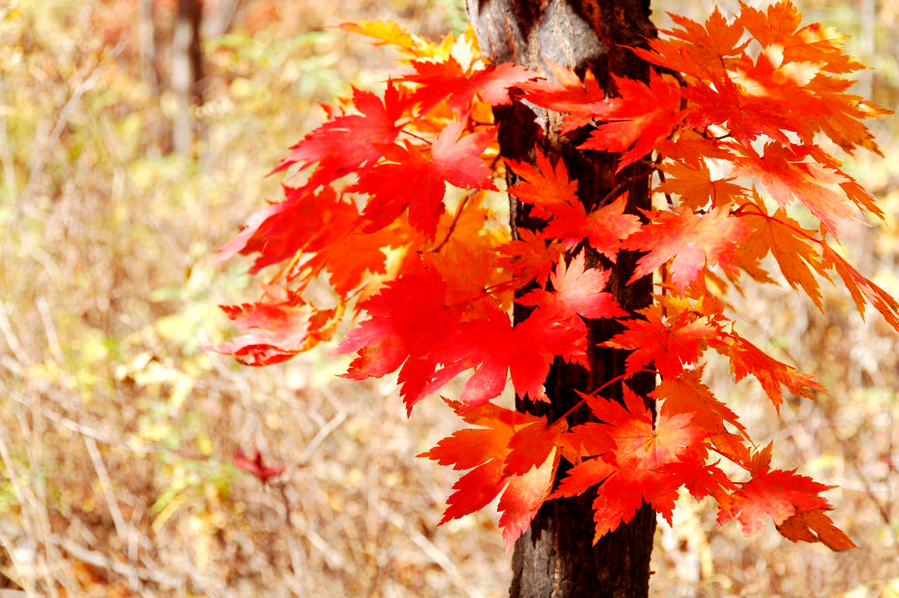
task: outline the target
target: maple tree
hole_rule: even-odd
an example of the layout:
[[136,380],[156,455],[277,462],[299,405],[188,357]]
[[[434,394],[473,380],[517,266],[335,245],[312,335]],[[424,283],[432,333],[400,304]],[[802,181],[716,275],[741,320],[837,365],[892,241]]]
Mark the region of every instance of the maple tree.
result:
[[[813,378],[773,358],[743,336],[724,294],[747,282],[774,283],[767,269],[775,263],[786,281],[822,309],[819,281],[842,281],[863,316],[868,304],[899,330],[899,303],[851,266],[837,251],[837,221],[883,216],[875,201],[827,151],[823,136],[842,150],[881,152],[862,121],[888,112],[848,93],[849,74],[864,67],[841,51],[844,36],[821,24],[802,25],[795,5],[782,0],[763,11],[741,3],[741,12],[729,20],[717,10],[702,24],[673,14],[674,28],[627,51],[651,66],[645,82],[613,72],[606,90],[593,73],[550,64],[548,77],[511,63],[493,64],[480,52],[473,31],[433,44],[390,22],[356,22],[342,26],[397,48],[405,58],[381,95],[359,90],[326,109],[328,121],[299,141],[273,172],[288,171],[283,198],[251,215],[239,235],[221,249],[217,260],[253,254],[252,274],[268,268],[259,302],[223,308],[243,334],[213,348],[251,366],[280,362],[333,338],[346,311],[352,313],[352,326],[335,351],[356,354],[345,377],[359,380],[396,373],[407,411],[457,376],[467,377],[459,398],[446,402],[467,425],[421,456],[466,472],[455,484],[442,523],[472,513],[499,496],[500,526],[508,548],[520,538],[544,503],[592,492],[594,542],[632,520],[644,502],[670,522],[678,492],[717,501],[719,523],[736,520],[746,533],[756,532],[770,518],[784,537],[844,550],[855,546],[825,513],[832,507],[821,494],[829,488],[793,471],[771,468],[772,446],[758,447],[737,415],[702,382],[709,350],[729,358],[734,383],[753,376],[778,411],[786,392],[810,399],[823,390]],[[527,161],[503,152],[496,114],[524,101],[557,116],[561,133],[581,151],[614,154],[619,177],[602,197],[586,197],[564,161],[531,146]],[[560,418],[524,412],[494,403],[510,381],[519,402],[551,403],[543,386],[554,363],[591,367],[590,351],[597,345],[624,355],[623,372],[593,387],[576,388],[576,401]],[[497,189],[505,188],[532,224],[507,226],[495,214]],[[650,306],[622,305],[621,287],[651,283],[655,292]],[[303,294],[313,280],[325,279],[335,291],[334,306],[316,306]],[[652,184],[653,206],[637,210],[629,203],[627,184]],[[591,322],[608,321],[615,332],[596,339]],[[620,281],[611,268],[631,268]]]

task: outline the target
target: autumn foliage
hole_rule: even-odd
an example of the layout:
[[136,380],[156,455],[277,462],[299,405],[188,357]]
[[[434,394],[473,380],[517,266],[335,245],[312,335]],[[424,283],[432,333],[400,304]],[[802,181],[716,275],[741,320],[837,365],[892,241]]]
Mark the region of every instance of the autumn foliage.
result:
[[[347,311],[353,323],[335,351],[356,354],[345,377],[359,379],[397,373],[407,410],[460,375],[467,379],[459,397],[446,401],[466,426],[421,455],[465,472],[454,487],[442,523],[479,510],[497,497],[507,546],[520,537],[544,501],[594,490],[596,538],[629,521],[644,501],[670,521],[679,491],[717,500],[719,523],[736,520],[747,534],[758,530],[769,517],[789,540],[820,541],[836,551],[854,546],[825,513],[832,507],[821,494],[827,487],[795,472],[771,469],[772,446],[757,447],[737,415],[702,382],[707,352],[727,357],[734,382],[754,377],[778,411],[786,393],[810,399],[823,390],[811,377],[767,355],[746,338],[723,295],[747,282],[775,283],[766,267],[777,266],[786,281],[822,309],[819,281],[843,282],[862,315],[869,303],[899,330],[898,303],[849,264],[838,251],[837,222],[881,215],[874,198],[844,171],[829,150],[880,152],[863,121],[886,112],[847,92],[850,74],[864,67],[840,50],[845,37],[820,23],[801,27],[798,9],[784,0],[763,11],[747,6],[730,22],[717,11],[703,24],[673,15],[676,26],[634,53],[655,67],[647,83],[616,77],[614,93],[605,94],[593,76],[554,67],[551,81],[512,64],[491,65],[480,55],[471,33],[432,44],[389,22],[359,22],[342,26],[398,48],[405,58],[381,95],[360,90],[326,109],[328,121],[301,139],[273,172],[287,171],[283,199],[252,214],[240,234],[219,252],[219,261],[240,254],[253,256],[252,273],[267,272],[259,302],[223,308],[243,334],[213,349],[253,366],[277,363],[332,339]],[[563,162],[554,163],[535,148],[533,165],[502,159],[491,108],[518,99],[559,112],[566,132],[589,130],[581,150],[620,153],[620,167],[636,163],[654,187],[654,209],[633,215],[618,191],[601,198],[581,197]],[[622,328],[602,345],[628,352],[625,374],[599,388],[581,388],[578,408],[592,412],[594,421],[578,425],[510,410],[493,403],[510,381],[518,397],[546,402],[543,383],[555,358],[586,366],[587,319],[616,319]],[[625,313],[608,287],[609,274],[591,254],[613,263],[621,250],[642,253],[629,282],[652,275],[657,293],[653,305],[636,313]],[[508,180],[508,192],[546,223],[538,232],[510,230],[490,207]],[[326,279],[335,292],[335,303],[316,306],[303,294],[312,281]],[[635,373],[656,373],[659,383],[650,397],[636,396],[627,383]],[[611,384],[623,384],[624,404],[602,398]],[[533,310],[515,325],[509,314],[514,301]],[[573,464],[565,477],[555,480],[561,458]],[[725,460],[746,471],[741,477],[725,474]],[[656,419],[646,405],[656,401]]]

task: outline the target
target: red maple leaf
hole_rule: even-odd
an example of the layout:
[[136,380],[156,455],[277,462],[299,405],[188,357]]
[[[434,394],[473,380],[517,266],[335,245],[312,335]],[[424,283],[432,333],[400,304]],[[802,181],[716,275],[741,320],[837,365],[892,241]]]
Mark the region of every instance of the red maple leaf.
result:
[[685,89],[682,94],[691,102],[685,117],[685,126],[692,128],[707,127],[713,125],[726,125],[729,134],[740,143],[748,145],[760,135],[767,135],[783,145],[790,142],[783,130],[793,130],[796,126],[794,121],[782,107],[767,100],[767,98],[749,95],[731,79],[729,73],[723,73],[712,82],[696,82]]
[[239,235],[227,243],[216,256],[216,263],[229,259],[238,253],[246,254],[260,253],[249,272],[254,274],[266,266],[277,263],[294,256],[299,251],[313,251],[329,244],[336,238],[345,235],[358,224],[358,212],[354,203],[341,197],[330,187],[323,187],[316,193],[312,187],[295,188],[284,187],[285,200],[259,210],[250,216]]
[[233,322],[235,327],[246,332],[231,341],[205,348],[212,351],[233,356],[238,362],[252,366],[262,366],[283,362],[321,342],[330,339],[342,314],[342,309],[319,311],[304,302],[300,296],[286,289],[272,285],[265,285],[265,301],[220,307]]
[[623,213],[627,203],[627,193],[612,202],[588,213],[582,203],[564,204],[551,207],[552,219],[540,234],[545,238],[552,238],[561,240],[568,249],[572,249],[585,239],[595,249],[614,263],[622,246],[620,241],[627,238],[640,229],[640,220],[637,215]]
[[557,311],[560,318],[568,318],[575,314],[587,318],[596,319],[601,318],[624,317],[628,315],[619,305],[612,294],[604,291],[611,275],[609,271],[595,268],[585,269],[586,257],[582,250],[566,268],[564,261],[560,261],[550,279],[554,292],[538,289],[516,300],[523,305],[538,306],[543,309]]
[[359,356],[352,361],[345,377],[359,380],[369,377],[380,377],[403,366],[399,376],[402,387],[401,393],[407,406],[407,413],[426,393],[425,388],[433,377],[438,361],[430,355],[453,333],[463,311],[445,305],[446,283],[435,270],[424,269],[419,272],[409,273],[388,284],[377,294],[360,305],[371,317],[349,332],[337,348],[338,353],[359,352]]
[[505,272],[513,277],[512,284],[515,289],[523,287],[532,280],[536,280],[541,286],[545,286],[554,264],[559,260],[565,249],[560,243],[556,242],[547,243],[535,233],[526,229],[518,229],[519,238],[510,240],[505,244],[497,248],[500,257],[499,264]]
[[605,94],[591,71],[587,70],[582,81],[574,71],[554,63],[547,63],[554,81],[540,78],[520,83],[517,87],[524,92],[524,98],[538,106],[558,112],[567,113],[562,122],[561,133],[566,134],[593,122],[593,113],[601,108],[605,99]]
[[714,208],[704,215],[696,214],[687,208],[682,208],[677,212],[643,212],[654,221],[628,237],[622,245],[624,248],[649,252],[638,261],[629,284],[651,273],[664,263],[670,260],[671,281],[681,292],[698,277],[704,267],[718,265],[731,274],[739,271],[736,262],[736,246],[752,232],[751,227],[738,219],[730,216],[728,207]]
[[397,146],[382,147],[385,156],[396,163],[380,164],[360,176],[358,183],[352,187],[353,191],[369,194],[370,198],[362,214],[370,222],[366,231],[378,230],[391,223],[408,207],[410,223],[430,237],[434,237],[439,219],[444,210],[445,183],[464,188],[468,187],[495,190],[491,171],[479,157],[489,143],[495,131],[486,130],[459,138],[465,126],[465,122],[455,121],[444,126],[431,147],[430,158],[407,142],[405,148]]
[[293,147],[291,153],[273,170],[272,174],[283,170],[298,162],[302,170],[316,163],[315,170],[309,184],[314,186],[327,183],[353,172],[363,171],[382,155],[378,146],[391,145],[402,127],[396,123],[403,116],[409,105],[409,101],[393,83],[389,82],[383,101],[374,93],[353,89],[353,102],[361,115],[342,115],[334,118],[307,135]]
[[679,84],[666,82],[651,69],[649,85],[636,80],[614,77],[620,97],[610,99],[602,105],[592,109],[594,119],[605,121],[592,132],[589,139],[578,147],[582,149],[590,149],[620,153],[618,171],[641,158],[653,149],[657,141],[670,135],[683,116],[680,106],[681,97]]
[[485,318],[460,323],[457,333],[434,352],[441,362],[450,364],[437,373],[435,380],[426,390],[431,393],[457,374],[471,367],[477,367],[476,371],[468,380],[459,399],[465,406],[475,407],[502,393],[509,374],[517,395],[540,401],[545,397],[542,387],[554,357],[560,355],[568,361],[584,363],[586,343],[586,328],[579,318],[560,319],[557,315],[536,309],[526,320],[513,326],[507,314],[495,309]]
[[505,63],[495,66],[465,71],[455,58],[450,57],[445,61],[412,61],[412,67],[416,73],[403,76],[400,80],[420,85],[410,99],[421,104],[420,111],[424,113],[430,112],[437,104],[445,99],[449,108],[459,114],[469,111],[471,101],[476,93],[483,101],[493,105],[502,105],[511,103],[508,88],[538,76],[520,65]]
[[720,507],[718,516],[719,525],[735,518],[740,522],[743,532],[749,534],[759,531],[764,525],[766,516],[770,516],[776,524],[780,525],[798,513],[830,508],[830,504],[818,494],[830,488],[807,477],[795,473],[795,471],[771,470],[766,466],[753,473],[752,479],[739,485],[739,489],[732,495],[730,504]]

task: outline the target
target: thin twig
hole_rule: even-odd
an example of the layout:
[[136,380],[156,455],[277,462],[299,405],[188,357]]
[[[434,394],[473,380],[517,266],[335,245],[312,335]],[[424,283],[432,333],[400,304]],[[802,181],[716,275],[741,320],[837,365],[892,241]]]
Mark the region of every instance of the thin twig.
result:
[[463,211],[471,197],[473,197],[477,190],[473,190],[465,196],[457,209],[456,213],[452,222],[443,241],[431,251],[437,254],[448,241],[452,235],[462,214]]
[[[132,546],[131,537],[134,533],[126,523],[120,509],[112,487],[111,481],[95,440],[89,436],[83,436],[84,442],[99,480],[103,494],[113,521],[117,535],[124,546]],[[138,580],[132,569],[128,579],[129,589],[138,590]]]
[[22,357],[27,357],[23,348],[15,334],[12,328],[6,307],[3,301],[0,299],[0,328],[7,345],[12,353],[12,357],[20,364],[24,365]]
[[29,176],[21,196],[26,199],[35,184],[43,169],[48,152],[46,151],[51,145],[55,144],[69,120],[71,114],[78,105],[83,95],[94,87],[101,73],[101,69],[110,61],[115,59],[123,51],[127,44],[129,38],[125,37],[102,59],[93,67],[87,77],[76,85],[69,99],[61,110],[52,131],[42,141],[35,140],[32,154],[34,159],[29,170]]
[[315,435],[305,447],[297,462],[297,467],[302,467],[306,465],[316,449],[342,422],[346,420],[349,415],[347,411],[342,410],[319,429]]

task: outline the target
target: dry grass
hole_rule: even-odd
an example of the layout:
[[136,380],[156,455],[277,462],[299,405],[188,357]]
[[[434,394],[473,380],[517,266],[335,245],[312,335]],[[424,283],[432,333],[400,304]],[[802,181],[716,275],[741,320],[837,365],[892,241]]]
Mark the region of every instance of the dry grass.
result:
[[[165,153],[164,128],[172,108],[170,96],[156,97],[142,79],[134,43],[132,1],[73,3],[56,0],[12,0],[0,8],[0,418],[0,596],[463,596],[505,596],[511,574],[493,516],[480,514],[436,528],[454,473],[414,457],[458,425],[440,401],[424,401],[408,422],[391,381],[363,384],[336,379],[348,360],[316,350],[284,365],[254,371],[200,350],[229,332],[215,305],[251,295],[241,264],[213,268],[210,258],[252,210],[278,195],[278,181],[263,177],[296,139],[322,116],[314,103],[377,80],[389,54],[338,32],[310,32],[315,24],[398,15],[417,31],[436,37],[457,14],[438,2],[293,2],[272,14],[261,0],[249,2],[231,37],[207,48],[210,97],[196,115],[205,130],[192,158]],[[825,316],[788,291],[768,290],[736,298],[752,317],[742,331],[818,377],[832,392],[815,403],[789,403],[780,422],[750,382],[734,390],[716,378],[710,381],[733,400],[757,437],[778,440],[777,462],[833,484],[834,516],[861,548],[836,555],[819,546],[791,545],[770,528],[747,539],[734,525],[718,528],[710,505],[684,501],[673,529],[661,525],[653,567],[655,596],[877,596],[899,578],[897,509],[899,448],[897,339],[874,315],[862,323],[839,292],[830,296]],[[881,133],[893,161],[852,164],[886,202],[893,233],[846,231],[850,254],[897,295],[898,202],[895,146],[886,127]],[[234,450],[255,448],[288,471],[265,487],[230,464]],[[895,104],[897,81],[876,79],[876,93]],[[159,2],[161,33],[172,25],[166,2]],[[896,37],[894,21],[881,23],[881,30]]]

